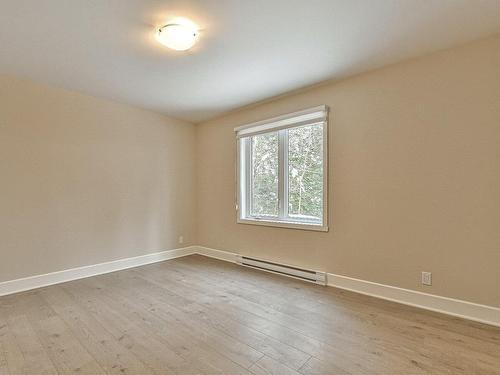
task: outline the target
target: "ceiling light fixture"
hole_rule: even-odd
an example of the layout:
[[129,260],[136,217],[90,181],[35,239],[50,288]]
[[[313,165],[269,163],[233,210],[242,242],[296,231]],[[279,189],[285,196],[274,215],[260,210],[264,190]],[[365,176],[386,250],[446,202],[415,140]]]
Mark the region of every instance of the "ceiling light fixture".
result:
[[195,44],[198,34],[198,30],[195,24],[186,19],[177,19],[177,20],[160,27],[157,30],[156,37],[159,42],[169,48],[179,51],[184,51],[190,49]]

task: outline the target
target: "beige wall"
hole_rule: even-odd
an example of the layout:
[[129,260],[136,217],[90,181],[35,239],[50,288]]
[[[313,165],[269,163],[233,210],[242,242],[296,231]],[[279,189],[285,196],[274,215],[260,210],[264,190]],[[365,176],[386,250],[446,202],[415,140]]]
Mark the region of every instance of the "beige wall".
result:
[[[239,111],[197,126],[197,234],[199,245],[280,261],[362,279],[500,307],[500,36],[390,67]],[[246,123],[324,103],[331,107],[330,137],[330,232],[324,233],[236,224],[234,205],[234,165],[235,145],[233,127]],[[419,273],[424,270],[433,272],[433,287],[421,287]]]
[[[0,281],[145,254],[194,244],[194,151],[195,131],[193,125],[170,119],[161,115],[108,101],[11,78],[0,76]],[[176,242],[181,233],[186,241],[182,246]]]
[[[13,279],[180,247],[177,236],[184,235],[185,245],[198,244],[368,280],[500,307],[500,36],[271,101],[195,126],[136,108],[0,75],[0,281]],[[330,140],[330,232],[324,233],[236,224],[234,206],[234,126],[325,103],[331,107]],[[420,287],[421,270],[433,271],[433,287]]]

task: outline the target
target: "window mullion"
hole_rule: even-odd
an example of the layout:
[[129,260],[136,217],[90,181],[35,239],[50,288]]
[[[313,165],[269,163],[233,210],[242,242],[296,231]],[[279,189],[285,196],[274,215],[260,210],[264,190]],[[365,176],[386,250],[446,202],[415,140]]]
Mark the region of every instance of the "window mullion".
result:
[[279,206],[279,218],[283,220],[286,216],[286,203],[285,205],[286,195],[285,176],[286,174],[285,167],[286,135],[286,130],[281,130],[278,132],[279,142],[279,151],[278,149],[279,163],[278,196]]
[[289,176],[288,155],[289,151],[288,128],[283,130],[283,157],[282,155],[283,173],[282,177],[283,185],[283,218],[287,220],[289,216],[288,191],[289,181]]
[[245,185],[246,183],[245,190],[246,191],[245,198],[246,209],[245,216],[247,217],[251,216],[251,212],[253,204],[252,201],[252,139],[249,137],[245,139]]

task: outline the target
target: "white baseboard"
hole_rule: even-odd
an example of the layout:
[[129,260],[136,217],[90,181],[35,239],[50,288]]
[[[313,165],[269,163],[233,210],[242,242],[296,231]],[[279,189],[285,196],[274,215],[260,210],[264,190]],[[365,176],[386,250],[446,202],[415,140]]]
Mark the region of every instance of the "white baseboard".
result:
[[[327,275],[327,285],[331,287],[335,287],[370,296],[445,314],[500,327],[500,308],[465,301],[421,292],[367,281],[329,273]],[[238,254],[199,246],[195,246],[195,252],[198,254],[218,259],[235,263]]]
[[88,277],[144,265],[193,254],[195,253],[195,246],[188,247],[170,250],[107,262],[70,269],[8,281],[0,282],[0,296],[16,293],[37,288]]
[[329,273],[328,272],[327,277],[328,286],[336,287],[346,290],[407,305],[475,321],[496,326],[500,326],[500,308],[475,303],[421,292],[372,282]]
[[[425,293],[421,292],[372,282],[334,274],[327,273],[327,285],[399,303],[463,318],[500,327],[500,308]],[[0,296],[11,294],[74,280],[154,263],[189,255],[197,254],[233,263],[235,263],[239,254],[200,246],[190,246],[182,248],[155,253],[70,269],[8,281],[0,282]]]
[[202,255],[213,258],[233,263],[237,263],[237,258],[238,254],[230,252],[219,250],[214,249],[201,246],[193,246],[194,248],[194,252],[197,254]]

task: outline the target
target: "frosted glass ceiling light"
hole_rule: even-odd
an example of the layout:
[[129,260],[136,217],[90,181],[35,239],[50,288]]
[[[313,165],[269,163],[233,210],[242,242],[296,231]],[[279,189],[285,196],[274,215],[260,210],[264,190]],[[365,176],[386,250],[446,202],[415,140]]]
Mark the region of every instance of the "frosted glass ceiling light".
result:
[[160,27],[157,31],[156,38],[162,44],[174,50],[181,51],[190,49],[195,43],[198,35],[198,31],[196,26],[187,20],[183,22],[173,22]]

